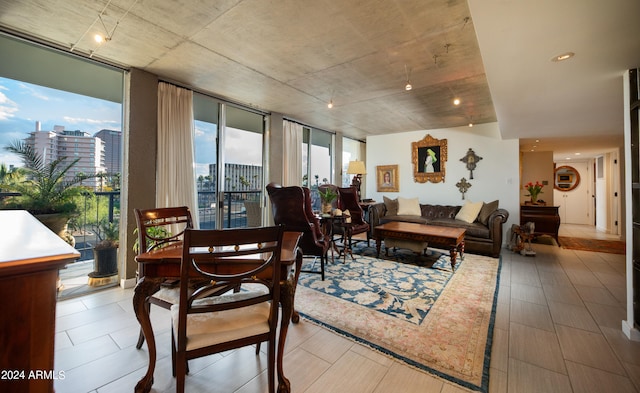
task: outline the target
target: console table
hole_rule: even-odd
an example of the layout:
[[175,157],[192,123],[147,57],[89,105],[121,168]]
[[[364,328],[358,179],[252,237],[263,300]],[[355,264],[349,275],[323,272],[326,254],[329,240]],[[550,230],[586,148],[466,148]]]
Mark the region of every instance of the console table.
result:
[[523,225],[527,222],[533,222],[535,226],[534,236],[543,235],[551,235],[560,247],[560,243],[558,238],[558,234],[560,223],[559,206],[526,205],[521,205],[520,210],[520,225]]
[[0,392],[53,392],[54,379],[64,379],[64,370],[54,370],[55,313],[57,292],[56,285],[59,269],[80,256],[77,251],[26,211],[7,211],[0,211],[0,294],[3,317],[0,321],[0,347],[2,351],[0,358],[0,369],[3,373],[0,379]]

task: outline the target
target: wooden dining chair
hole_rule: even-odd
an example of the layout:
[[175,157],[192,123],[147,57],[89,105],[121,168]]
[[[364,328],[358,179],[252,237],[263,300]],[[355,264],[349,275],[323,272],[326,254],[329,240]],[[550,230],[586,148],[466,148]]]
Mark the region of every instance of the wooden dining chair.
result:
[[[179,207],[156,208],[143,210],[139,209],[134,209],[137,225],[137,242],[135,246],[139,254],[181,242],[183,238],[184,230],[193,227],[192,216],[189,208],[185,206]],[[176,281],[167,281],[161,286],[160,290],[148,299],[148,308],[152,303],[168,310],[177,303],[179,299],[179,288]],[[141,349],[144,342],[144,336],[141,328],[136,348]],[[138,271],[138,277],[144,277],[144,271]]]
[[[171,306],[172,324],[172,355],[177,392],[184,392],[188,360],[208,355],[263,342],[268,342],[268,380],[270,393],[275,392],[276,338],[280,297],[280,256],[283,231],[283,226],[213,230],[197,230],[189,229],[185,230],[181,267],[179,303]],[[188,280],[199,277],[208,282],[193,292],[189,290]],[[213,292],[225,292],[227,288],[241,287],[240,292],[228,292],[219,296],[208,296]]]

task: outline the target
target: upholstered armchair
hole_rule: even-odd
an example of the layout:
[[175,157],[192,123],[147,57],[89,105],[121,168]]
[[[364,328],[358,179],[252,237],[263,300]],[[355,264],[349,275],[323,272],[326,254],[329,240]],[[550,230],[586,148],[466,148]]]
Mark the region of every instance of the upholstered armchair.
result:
[[[344,188],[340,186],[338,189],[338,206],[343,212],[348,210],[351,216],[351,221],[352,225],[351,230],[351,235],[354,235],[362,233],[367,233],[367,243],[369,243],[369,224],[364,219],[364,211],[360,205],[357,190],[354,186]],[[351,242],[350,237],[347,241]]]
[[284,225],[286,231],[296,231],[304,233],[299,244],[304,256],[312,256],[320,258],[320,271],[314,270],[300,270],[303,272],[320,273],[324,281],[325,271],[324,267],[330,242],[328,237],[324,236],[320,223],[313,213],[311,205],[310,191],[308,188],[295,186],[284,187],[278,184],[270,183],[266,188],[268,194],[271,202],[273,218],[276,225]]

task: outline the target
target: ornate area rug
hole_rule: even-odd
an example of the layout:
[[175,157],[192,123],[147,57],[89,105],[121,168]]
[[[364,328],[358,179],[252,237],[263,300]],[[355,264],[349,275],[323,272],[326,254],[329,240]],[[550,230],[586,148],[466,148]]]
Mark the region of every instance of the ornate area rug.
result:
[[605,240],[570,237],[558,237],[562,248],[578,250],[599,252],[617,254],[625,254],[626,243],[623,241]]
[[296,295],[296,308],[303,317],[423,370],[472,390],[487,392],[489,378],[488,371],[499,279],[500,259],[467,254],[452,275],[448,256],[436,252],[429,256],[421,256],[411,253],[389,253],[392,258],[413,258],[415,263],[404,263],[355,254],[353,259],[349,258],[327,264],[325,282],[316,274],[301,274]]

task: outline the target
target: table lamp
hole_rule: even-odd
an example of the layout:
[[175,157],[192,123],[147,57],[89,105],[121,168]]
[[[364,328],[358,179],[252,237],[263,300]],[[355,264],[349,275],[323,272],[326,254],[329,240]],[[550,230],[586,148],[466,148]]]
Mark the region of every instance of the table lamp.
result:
[[347,170],[347,174],[351,174],[355,175],[352,180],[352,186],[356,187],[357,192],[359,200],[361,200],[361,179],[363,174],[366,174],[366,169],[363,161],[356,160],[354,161],[350,161]]

